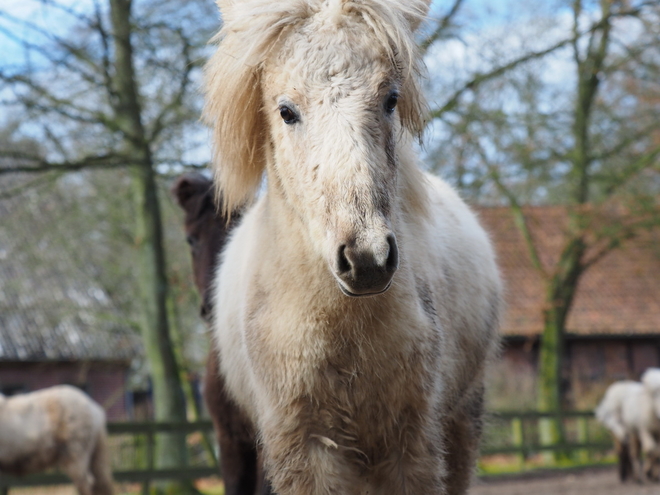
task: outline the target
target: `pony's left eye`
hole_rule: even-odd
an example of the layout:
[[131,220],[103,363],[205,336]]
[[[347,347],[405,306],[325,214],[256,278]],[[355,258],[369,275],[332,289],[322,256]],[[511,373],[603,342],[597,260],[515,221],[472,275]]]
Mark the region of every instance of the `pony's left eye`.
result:
[[388,114],[389,114],[393,113],[398,101],[399,95],[398,93],[394,92],[388,96],[386,101],[385,104],[385,109]]

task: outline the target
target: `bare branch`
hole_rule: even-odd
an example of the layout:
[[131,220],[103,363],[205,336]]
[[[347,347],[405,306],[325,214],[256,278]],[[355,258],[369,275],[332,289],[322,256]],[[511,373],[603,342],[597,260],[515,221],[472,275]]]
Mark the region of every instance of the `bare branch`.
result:
[[452,20],[457,13],[464,0],[454,0],[454,3],[449,11],[438,23],[434,31],[425,38],[420,44],[420,50],[423,55],[434,42],[442,36],[449,26]]
[[113,87],[110,69],[111,64],[110,57],[110,35],[104,28],[101,10],[98,0],[94,0],[95,16],[95,22],[93,26],[99,34],[103,50],[101,56],[101,64],[104,81],[106,89],[110,97],[111,101],[117,97]]
[[[577,20],[574,29],[573,35],[569,38],[562,40],[547,48],[542,50],[528,53],[506,64],[484,73],[478,73],[469,81],[460,88],[454,92],[444,105],[430,112],[430,120],[439,118],[456,107],[462,95],[467,92],[474,89],[483,83],[496,78],[509,71],[525,63],[545,56],[571,43],[577,51],[577,42],[580,37],[600,29],[605,25],[609,23],[611,18],[616,17],[626,17],[639,15],[640,11],[648,4],[642,4],[638,8],[616,13],[610,13],[605,17],[592,25],[588,30],[583,33],[579,33],[577,29]],[[581,0],[576,0],[577,4]]]
[[636,176],[643,171],[657,164],[657,159],[660,155],[660,145],[638,158],[630,164],[619,174],[615,177],[611,177],[611,185],[606,190],[606,196],[612,196],[617,191],[624,187],[628,183]]
[[91,68],[93,70],[92,74],[85,72],[79,67],[73,67],[63,58],[56,58],[52,49],[47,50],[40,46],[18,37],[6,29],[2,29],[3,33],[20,44],[38,53],[54,64],[61,64],[81,75],[87,80],[97,85],[101,84],[93,78],[93,74],[98,73],[98,67],[91,56],[84,49],[76,47],[67,41],[59,37],[35,24],[28,21],[14,17],[4,12],[0,11],[0,17],[4,17],[17,25],[25,27],[36,33],[40,34],[63,49],[67,53]]
[[477,146],[480,155],[484,163],[488,168],[489,174],[499,191],[508,199],[515,224],[522,235],[533,265],[539,274],[545,279],[549,279],[549,275],[542,264],[538,250],[533,238],[521,205],[515,195],[502,181],[496,166],[489,161],[482,147]]
[[154,120],[150,134],[149,140],[155,140],[164,128],[166,119],[171,112],[181,107],[182,102],[190,83],[190,75],[194,66],[192,62],[190,52],[192,47],[188,39],[180,29],[177,31],[183,43],[183,47],[182,54],[185,60],[184,69],[181,74],[178,90],[170,102],[170,103],[164,106],[159,114]]
[[54,112],[67,118],[78,122],[102,124],[109,130],[113,132],[121,131],[119,125],[103,113],[87,109],[76,105],[69,99],[63,99],[54,95],[44,87],[38,84],[31,79],[22,75],[8,76],[0,72],[0,81],[4,81],[8,84],[13,84],[17,83],[22,84],[34,91],[37,95],[46,99],[50,105],[46,106],[34,100],[27,96],[17,98],[17,101],[29,108],[35,108],[45,112]]
[[585,270],[592,266],[604,258],[608,254],[619,247],[626,241],[634,238],[638,236],[642,230],[647,229],[647,230],[660,225],[660,219],[658,215],[660,211],[656,211],[645,217],[641,218],[622,226],[615,234],[607,235],[598,240],[605,240],[605,245],[599,248],[581,263]]
[[51,183],[58,179],[63,174],[55,172],[45,173],[32,180],[27,181],[19,186],[14,187],[2,190],[0,190],[0,200],[10,199],[34,188]]
[[541,58],[566,45],[572,41],[571,39],[565,39],[543,50],[529,53],[491,71],[484,73],[479,73],[457,90],[452,95],[443,106],[430,112],[430,119],[440,118],[444,114],[454,109],[457,105],[462,95],[468,91],[474,89],[485,82],[494,79],[511,70],[525,63],[535,59]]
[[14,165],[3,167],[0,166],[0,175],[12,173],[41,173],[53,171],[68,172],[77,171],[90,168],[114,168],[130,166],[135,164],[131,159],[117,154],[110,154],[85,157],[79,160],[73,161],[52,162],[47,160],[40,156],[14,151],[0,150],[0,157],[10,158],[23,161],[31,162],[31,165]]

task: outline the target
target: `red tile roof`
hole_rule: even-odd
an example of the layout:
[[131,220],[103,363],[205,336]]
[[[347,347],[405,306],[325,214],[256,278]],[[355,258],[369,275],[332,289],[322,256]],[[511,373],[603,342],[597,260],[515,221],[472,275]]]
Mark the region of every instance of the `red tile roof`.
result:
[[[576,297],[567,322],[567,333],[578,335],[660,335],[660,227],[651,232],[645,231],[636,238],[626,241],[617,249],[608,254],[585,272],[580,280]],[[515,224],[509,207],[495,208],[479,208],[478,212],[483,225],[490,234],[495,245],[502,274],[505,281],[507,307],[502,325],[502,333],[507,336],[538,336],[543,329],[542,315],[545,288],[542,277],[534,267],[522,236]],[[530,229],[544,266],[549,267],[557,260],[565,240],[567,220],[566,210],[561,207],[529,207],[524,210]]]

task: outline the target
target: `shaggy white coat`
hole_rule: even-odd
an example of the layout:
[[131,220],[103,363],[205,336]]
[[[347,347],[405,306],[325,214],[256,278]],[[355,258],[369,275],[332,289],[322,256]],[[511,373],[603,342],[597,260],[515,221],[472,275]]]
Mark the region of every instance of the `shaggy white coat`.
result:
[[0,471],[18,475],[31,474],[55,467],[59,469],[71,478],[80,495],[108,495],[113,492],[112,479],[106,445],[105,414],[102,408],[77,388],[65,385],[61,385],[25,394],[7,397],[0,394]]
[[653,476],[654,465],[660,457],[660,445],[656,439],[660,433],[660,369],[650,367],[642,376],[641,382],[629,381],[616,382],[610,385],[595,412],[597,419],[610,431],[617,441],[624,445],[629,445],[633,462],[634,474],[639,481],[643,479],[640,464],[641,454],[645,457],[643,469],[647,474]]
[[[278,495],[433,495],[466,493],[479,444],[485,367],[496,346],[502,289],[491,243],[472,212],[446,183],[419,170],[410,139],[422,129],[424,104],[416,77],[420,68],[413,35],[428,2],[383,0],[347,1],[343,0],[219,1],[224,22],[218,49],[206,69],[206,117],[214,128],[217,182],[228,209],[252,198],[265,171],[268,190],[246,214],[226,248],[216,280],[214,325],[222,372],[231,395],[253,421],[263,445],[267,472]],[[383,240],[388,233],[395,235],[401,261],[388,291],[375,297],[351,298],[343,294],[333,270],[338,245],[352,242],[386,255]],[[279,112],[284,105],[296,111],[299,121],[286,125]],[[383,107],[392,92],[399,94],[397,109],[391,116]]]

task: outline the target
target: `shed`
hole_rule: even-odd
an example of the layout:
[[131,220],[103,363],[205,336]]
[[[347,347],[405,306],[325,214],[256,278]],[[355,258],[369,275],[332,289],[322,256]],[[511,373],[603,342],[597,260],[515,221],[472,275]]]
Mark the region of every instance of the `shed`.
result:
[[[642,232],[636,237],[624,242],[588,269],[580,280],[573,306],[570,311],[565,336],[566,343],[563,376],[566,405],[573,407],[590,407],[598,401],[608,383],[623,379],[637,379],[646,368],[660,365],[660,229]],[[538,343],[543,330],[544,280],[534,267],[522,234],[515,224],[511,210],[507,207],[479,208],[479,216],[494,242],[506,288],[506,311],[501,327],[504,341],[503,358],[509,364],[507,373],[535,374],[538,354]],[[524,213],[543,265],[550,266],[557,259],[564,244],[568,217],[565,207],[525,207]]]

